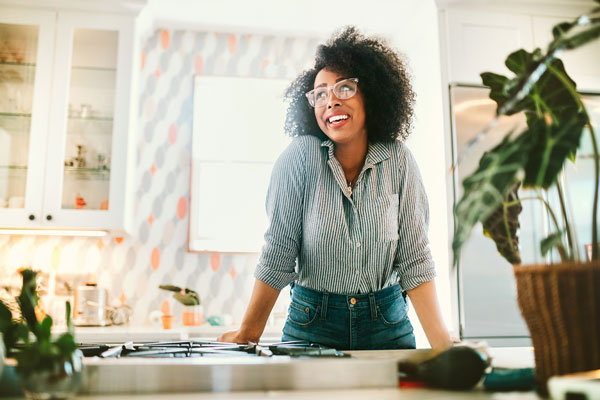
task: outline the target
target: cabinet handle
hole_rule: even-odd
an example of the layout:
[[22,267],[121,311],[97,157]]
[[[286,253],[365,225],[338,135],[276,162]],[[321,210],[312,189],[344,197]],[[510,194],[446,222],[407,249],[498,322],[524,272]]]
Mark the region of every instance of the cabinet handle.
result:
[[28,219],[32,221],[35,220],[35,215],[31,214],[28,216]]
[[52,220],[52,216],[51,215],[47,215],[46,218],[48,221]]

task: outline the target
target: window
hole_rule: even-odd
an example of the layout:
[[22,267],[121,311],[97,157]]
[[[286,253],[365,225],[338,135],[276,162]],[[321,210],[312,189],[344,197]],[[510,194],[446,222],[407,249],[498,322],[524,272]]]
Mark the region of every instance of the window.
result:
[[264,233],[267,227],[265,208],[265,199],[273,163],[291,140],[283,133],[286,106],[282,99],[285,88],[290,83],[286,80],[233,77],[200,76],[195,79],[190,214],[189,251],[245,252],[259,252],[262,246]]

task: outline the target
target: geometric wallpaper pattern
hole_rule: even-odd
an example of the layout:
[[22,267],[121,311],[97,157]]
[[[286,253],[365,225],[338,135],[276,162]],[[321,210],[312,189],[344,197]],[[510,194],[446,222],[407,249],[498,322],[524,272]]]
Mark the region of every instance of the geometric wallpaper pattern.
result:
[[[293,79],[297,74],[311,65],[318,40],[313,38],[291,38],[269,35],[251,35],[170,30],[157,30],[142,45],[139,103],[137,115],[135,187],[129,189],[135,192],[133,234],[128,236],[107,235],[101,238],[85,238],[0,235],[0,285],[20,284],[16,269],[22,266],[29,266],[75,285],[92,275],[102,287],[106,287],[113,302],[123,301],[134,309],[132,325],[146,325],[150,311],[170,309],[177,318],[180,306],[165,292],[158,289],[158,285],[167,283],[192,288],[200,294],[205,316],[216,314],[230,314],[236,324],[240,322],[252,291],[254,270],[258,254],[192,253],[187,252],[190,181],[193,85],[195,75],[235,76]],[[57,313],[65,299],[57,298],[56,304],[47,304],[48,311]],[[288,305],[281,301],[274,311],[275,315],[284,313]],[[60,315],[53,315],[54,319],[61,320]]]

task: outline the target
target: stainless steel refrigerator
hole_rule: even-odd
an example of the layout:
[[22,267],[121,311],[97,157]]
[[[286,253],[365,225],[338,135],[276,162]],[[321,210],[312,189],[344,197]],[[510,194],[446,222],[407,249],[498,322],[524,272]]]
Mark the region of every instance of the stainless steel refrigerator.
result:
[[[516,289],[511,265],[499,255],[494,242],[483,235],[483,228],[478,224],[460,254],[458,266],[454,271],[457,275],[458,313],[460,334],[463,339],[484,340],[495,346],[520,346],[530,344],[528,330],[520,314],[516,300]],[[494,118],[496,105],[488,96],[489,90],[481,86],[459,85],[450,85],[452,164],[456,166],[453,173],[452,197],[455,205],[461,197],[462,181],[475,170],[483,153],[499,143],[508,130],[521,129],[525,126],[524,114],[501,118],[497,126],[465,153],[466,144]],[[568,208],[575,223],[580,252],[585,253],[585,244],[591,243],[591,230],[593,175],[592,149],[589,131],[585,130],[575,163],[568,162],[561,180],[565,186]],[[557,260],[557,254],[551,253],[542,259],[540,252],[540,241],[549,234],[548,215],[538,200],[522,201],[523,209],[521,214],[519,235],[521,256],[523,264]],[[593,120],[597,136],[600,129],[600,94],[584,93],[584,103]],[[550,203],[555,211],[560,213],[555,192],[541,193]],[[520,198],[530,197],[534,194],[522,189],[519,194]]]

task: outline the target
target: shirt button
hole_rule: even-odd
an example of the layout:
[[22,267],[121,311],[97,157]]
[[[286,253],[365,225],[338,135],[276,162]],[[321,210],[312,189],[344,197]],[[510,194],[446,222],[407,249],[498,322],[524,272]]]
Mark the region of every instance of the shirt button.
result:
[[359,270],[358,269],[354,272],[358,275],[359,274]]
[[354,305],[355,303],[356,305],[357,300],[355,298],[351,298],[350,301],[350,303]]
[[356,245],[356,247],[360,247],[361,246],[360,242],[357,242]]

